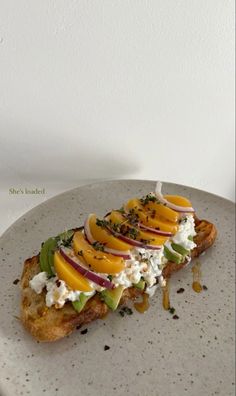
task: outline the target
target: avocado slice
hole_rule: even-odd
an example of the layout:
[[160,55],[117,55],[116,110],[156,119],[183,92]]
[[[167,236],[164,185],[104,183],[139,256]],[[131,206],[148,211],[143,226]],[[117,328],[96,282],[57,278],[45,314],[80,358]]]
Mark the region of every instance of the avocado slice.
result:
[[67,230],[57,236],[56,238],[58,242],[61,241],[62,241],[63,246],[68,246],[70,245],[74,234],[74,230],[73,229],[71,230]]
[[169,248],[164,245],[164,254],[165,256],[168,260],[176,263],[179,264],[183,261],[183,256],[178,253],[179,252],[174,252],[169,249]]
[[188,255],[190,252],[190,251],[186,249],[182,246],[180,244],[172,243],[171,245],[174,250],[180,254],[184,256]]
[[145,282],[142,278],[138,283],[132,285],[138,289],[143,290],[144,290],[145,286]]
[[85,306],[87,302],[92,296],[93,295],[86,295],[83,293],[81,293],[79,297],[79,300],[72,302],[72,304],[75,310],[79,313],[80,313]]
[[111,290],[105,289],[107,290],[102,291],[101,294],[102,298],[109,308],[114,311],[118,306],[123,292],[125,288],[125,287],[121,285]]
[[57,247],[57,243],[56,239],[52,238],[50,238],[45,242],[43,244],[40,252],[40,256],[39,259],[41,271],[46,271],[49,276],[53,276],[54,274],[53,265],[53,261],[54,253]]

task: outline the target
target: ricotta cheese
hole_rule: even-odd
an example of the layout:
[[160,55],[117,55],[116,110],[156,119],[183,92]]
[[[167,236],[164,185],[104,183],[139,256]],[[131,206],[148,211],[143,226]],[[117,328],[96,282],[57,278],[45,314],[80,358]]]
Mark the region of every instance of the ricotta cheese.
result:
[[40,294],[46,285],[48,278],[47,273],[45,272],[41,272],[39,273],[33,277],[33,278],[29,283],[31,288],[38,294]]
[[69,288],[63,280],[59,280],[56,276],[48,279],[47,272],[40,272],[39,274],[35,275],[33,279],[29,282],[32,289],[39,295],[45,287],[46,289],[46,306],[50,308],[53,304],[58,308],[63,307],[66,301],[78,301],[81,293],[82,293],[88,296],[95,294],[95,290],[91,292],[73,291]]
[[126,266],[124,270],[114,277],[113,276],[112,282],[117,286],[122,285],[126,287],[129,287],[139,282],[142,277],[145,280],[148,286],[153,286],[156,282],[156,278],[160,276],[162,272],[162,268],[165,261],[163,247],[159,250],[147,249],[141,248],[137,248],[133,249],[132,253],[132,257],[130,260],[126,260]]
[[172,241],[182,246],[186,249],[188,250],[192,250],[197,245],[188,237],[193,237],[196,235],[195,228],[194,217],[191,215],[186,215],[181,221],[179,225],[179,228],[176,234],[173,236]]

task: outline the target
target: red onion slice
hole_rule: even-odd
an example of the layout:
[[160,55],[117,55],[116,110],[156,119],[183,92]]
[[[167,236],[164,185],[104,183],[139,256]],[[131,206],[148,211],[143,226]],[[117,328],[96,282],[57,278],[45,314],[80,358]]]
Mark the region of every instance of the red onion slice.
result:
[[136,240],[133,239],[123,235],[115,231],[111,228],[107,226],[107,228],[114,236],[123,241],[131,245],[136,247],[140,247],[146,249],[159,250],[163,247],[162,246],[156,245],[144,244],[143,242]]
[[66,252],[64,248],[60,248],[59,251],[60,253],[67,263],[71,265],[77,272],[86,277],[86,278],[100,286],[104,287],[107,289],[112,289],[116,286],[115,285],[107,279],[105,279],[101,277],[95,273],[89,270],[85,267],[83,263],[81,263],[77,258],[76,260],[78,261],[73,260]]
[[141,223],[138,223],[138,225],[140,228],[145,230],[156,234],[162,236],[170,237],[174,235],[170,232],[158,230],[154,228],[147,226]]
[[194,213],[195,211],[193,207],[185,207],[176,205],[170,202],[166,199],[163,196],[161,192],[162,184],[159,180],[156,185],[155,192],[156,197],[158,198],[161,203],[166,204],[169,208],[174,210],[178,212],[189,213]]
[[[127,260],[131,259],[131,256],[130,251],[120,251],[115,249],[109,248],[104,245],[104,252],[111,254],[115,256],[121,257]],[[92,215],[93,214],[90,214],[85,221],[84,226],[84,232],[87,239],[90,244],[96,243],[97,242],[93,237],[90,229],[89,222]]]

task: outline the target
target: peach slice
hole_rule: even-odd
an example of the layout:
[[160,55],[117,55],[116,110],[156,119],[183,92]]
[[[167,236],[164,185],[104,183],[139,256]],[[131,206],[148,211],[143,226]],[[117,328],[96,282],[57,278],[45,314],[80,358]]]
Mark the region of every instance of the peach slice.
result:
[[120,272],[124,269],[125,265],[123,258],[116,256],[111,255],[113,254],[104,253],[103,251],[97,250],[91,245],[87,242],[85,238],[83,233],[79,231],[76,231],[73,237],[73,248],[77,256],[83,261],[93,270],[99,273],[116,274]]
[[112,211],[108,217],[108,219],[114,224],[118,224],[116,225],[122,224],[127,227],[131,229],[133,228],[137,230],[138,232],[137,238],[136,236],[137,241],[148,241],[143,243],[145,243],[155,245],[163,245],[168,238],[167,237],[159,236],[153,233],[140,230],[137,226],[132,226],[132,224],[130,224],[128,219],[123,216],[119,211]]
[[192,205],[190,201],[186,198],[181,196],[175,195],[165,195],[164,198],[171,203],[172,203],[179,206],[186,207],[192,207]]
[[95,240],[106,245],[106,247],[113,249],[122,251],[126,251],[131,250],[132,246],[120,240],[114,236],[105,228],[98,225],[97,224],[97,219],[96,215],[92,215],[91,214],[89,223],[90,231],[92,235]]
[[167,220],[166,220],[159,216],[155,216],[150,212],[146,212],[138,199],[133,199],[129,201],[128,201],[126,205],[125,206],[125,210],[128,211],[133,210],[138,216],[141,223],[147,226],[167,232],[176,233],[178,229],[178,225]]
[[89,292],[93,290],[93,289],[90,285],[87,279],[76,271],[71,265],[67,263],[60,253],[57,250],[54,255],[54,267],[58,278],[66,282],[67,285],[73,290],[78,290],[86,292]]
[[179,213],[175,211],[160,203],[150,201],[147,205],[144,206],[144,210],[146,211],[150,211],[152,214],[154,218],[160,218],[160,216],[163,220],[164,221],[166,220],[173,223],[177,223],[177,222],[179,219]]

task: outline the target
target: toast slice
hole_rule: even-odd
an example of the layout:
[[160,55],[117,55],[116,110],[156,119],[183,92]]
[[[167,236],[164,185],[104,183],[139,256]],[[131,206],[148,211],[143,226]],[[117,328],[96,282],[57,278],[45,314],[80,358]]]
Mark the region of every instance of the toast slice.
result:
[[[38,295],[29,285],[29,281],[40,271],[39,260],[39,254],[25,261],[20,285],[22,290],[21,309],[21,320],[26,329],[39,341],[55,341],[68,335],[77,327],[87,324],[96,319],[102,318],[108,313],[109,309],[105,303],[101,301],[98,294],[89,299],[81,313],[77,313],[70,302],[66,303],[61,309],[57,309],[53,306],[48,308],[45,303],[45,291]],[[197,245],[192,252],[192,258],[197,257],[214,243],[217,233],[215,226],[211,223],[205,220],[200,220],[195,217],[195,225],[196,235],[193,240]],[[124,304],[129,300],[133,300],[145,292],[134,287],[131,287],[124,290],[122,297],[120,301],[120,305]],[[163,271],[164,278],[169,278],[173,272],[177,271],[186,266],[187,262],[180,264],[176,264],[172,262],[168,262]]]

